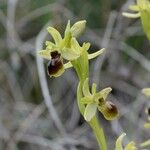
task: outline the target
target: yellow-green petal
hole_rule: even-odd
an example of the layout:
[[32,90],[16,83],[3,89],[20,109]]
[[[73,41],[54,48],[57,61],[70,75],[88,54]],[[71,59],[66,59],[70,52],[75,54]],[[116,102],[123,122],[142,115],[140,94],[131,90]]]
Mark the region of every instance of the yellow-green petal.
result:
[[96,52],[88,55],[88,59],[92,59],[102,54],[105,50],[105,48],[104,48],[100,50],[99,50]]
[[54,40],[56,44],[56,45],[60,44],[60,43],[62,40],[62,38],[60,34],[56,29],[52,27],[48,27],[47,29],[49,33],[50,33]]
[[105,101],[108,95],[112,90],[112,88],[110,87],[108,87],[104,89],[97,93],[96,94],[95,96],[98,98],[99,96],[99,98],[103,98]]
[[45,44],[47,46],[52,47],[56,45],[54,43],[50,41],[46,41]]
[[92,85],[92,94],[94,95],[96,92],[96,88],[97,86],[94,82]]
[[36,53],[43,58],[50,60],[51,60],[51,55],[50,57],[51,50],[41,50]]
[[93,103],[92,104],[88,104],[85,109],[84,116],[85,120],[88,121],[89,121],[95,116],[97,108],[97,104]]
[[93,99],[90,97],[85,97],[81,98],[81,103],[84,104],[88,104],[93,103]]
[[129,8],[130,10],[135,11],[139,11],[140,9],[138,5],[130,5]]
[[69,33],[67,32],[71,32],[70,29],[70,21],[69,19],[65,30],[65,36]]
[[81,48],[79,44],[76,39],[77,38],[72,38],[71,41],[71,49],[75,51],[80,55],[81,51]]
[[140,13],[139,12],[137,13],[131,13],[123,12],[122,15],[129,18],[139,18],[140,17]]
[[83,46],[81,47],[85,48],[83,49],[87,51],[90,47],[90,43],[88,41],[87,43],[83,43]]
[[80,57],[80,54],[74,50],[73,50],[70,48],[63,48],[61,51],[61,55],[64,59],[72,61],[73,60],[78,59],[76,58]]
[[73,67],[73,66],[70,61],[64,64],[64,68],[67,69]]
[[82,20],[77,22],[71,27],[71,32],[73,37],[78,37],[84,32],[86,24],[86,20]]

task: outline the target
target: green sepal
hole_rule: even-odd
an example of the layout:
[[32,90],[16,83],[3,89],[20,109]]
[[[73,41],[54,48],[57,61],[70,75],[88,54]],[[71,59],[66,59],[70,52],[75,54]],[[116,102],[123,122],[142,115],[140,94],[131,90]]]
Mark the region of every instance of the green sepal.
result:
[[95,115],[96,113],[97,108],[97,104],[93,103],[89,104],[88,104],[85,109],[84,114],[84,116],[85,120],[89,122]]
[[62,40],[62,38],[60,34],[56,29],[52,27],[48,27],[47,30],[51,35],[53,38],[56,44],[59,44]]
[[78,37],[84,32],[86,25],[86,20],[82,20],[77,22],[71,27],[71,32],[73,36],[74,37]]

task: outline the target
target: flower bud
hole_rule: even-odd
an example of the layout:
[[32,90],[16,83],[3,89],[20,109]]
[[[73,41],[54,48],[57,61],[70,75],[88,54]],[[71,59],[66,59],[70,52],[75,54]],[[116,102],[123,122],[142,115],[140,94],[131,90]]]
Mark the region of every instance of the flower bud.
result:
[[109,101],[107,101],[103,106],[99,107],[99,109],[105,118],[105,119],[110,120],[114,120],[118,115],[118,110],[116,106],[116,105]]
[[81,20],[83,21],[79,21],[74,24],[71,28],[71,32],[73,37],[78,37],[84,32],[86,25],[86,20]]
[[47,66],[47,71],[49,76],[52,77],[50,76],[58,77],[59,76],[64,72],[63,59],[62,59],[60,54],[56,51],[52,52],[51,53],[51,60],[49,62]]

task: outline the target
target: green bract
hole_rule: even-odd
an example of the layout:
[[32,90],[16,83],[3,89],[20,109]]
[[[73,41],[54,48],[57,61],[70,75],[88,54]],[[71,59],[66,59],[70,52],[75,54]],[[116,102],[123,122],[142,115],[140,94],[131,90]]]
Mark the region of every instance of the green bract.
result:
[[137,5],[132,5],[128,8],[131,10],[136,11],[136,13],[132,14],[133,13],[128,13],[124,12],[123,15],[124,16],[131,18],[136,18],[140,17],[141,19],[141,20],[143,27],[144,31],[150,41],[150,22],[149,24],[150,16],[150,1],[148,0],[137,0]]

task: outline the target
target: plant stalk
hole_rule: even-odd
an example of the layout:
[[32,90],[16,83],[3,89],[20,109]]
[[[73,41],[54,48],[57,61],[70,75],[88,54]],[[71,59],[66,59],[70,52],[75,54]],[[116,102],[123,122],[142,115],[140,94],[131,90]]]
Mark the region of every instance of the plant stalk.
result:
[[[80,112],[82,115],[83,117],[84,115],[85,106],[81,103],[81,98],[83,97],[82,93],[82,89],[84,81],[85,81],[87,77],[88,79],[89,73],[89,68],[88,59],[86,55],[86,53],[84,57],[84,58],[77,59],[79,60],[79,61],[73,62],[73,65],[76,71],[79,78],[79,82],[77,90],[77,101]],[[99,147],[100,150],[107,150],[107,147],[105,135],[103,129],[100,124],[96,116],[97,115],[95,115],[90,122],[86,122],[89,124],[93,131],[95,136],[96,136],[96,137]],[[87,59],[87,62],[86,60],[83,66],[82,63],[80,63],[80,60],[84,60],[82,59]]]

